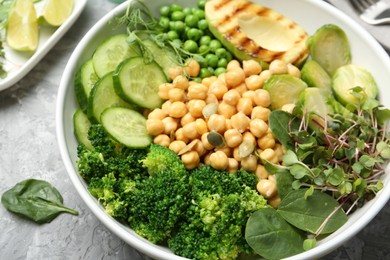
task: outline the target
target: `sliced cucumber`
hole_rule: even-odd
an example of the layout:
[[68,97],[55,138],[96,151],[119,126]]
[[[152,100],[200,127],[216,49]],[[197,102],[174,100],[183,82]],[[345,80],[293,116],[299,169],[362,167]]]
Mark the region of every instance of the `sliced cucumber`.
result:
[[271,107],[274,109],[280,109],[283,105],[288,104],[296,104],[299,100],[300,94],[307,88],[307,84],[302,80],[289,74],[281,74],[279,75],[274,75],[269,78],[265,83],[263,88],[269,92],[271,99]]
[[146,118],[141,114],[133,110],[127,108],[115,107],[105,109],[101,116],[101,121],[102,125],[109,135],[113,137],[117,141],[122,144],[128,147],[135,148],[142,148],[146,147],[151,144],[152,140],[151,136],[148,133],[146,126]]
[[106,108],[116,106],[122,107],[126,107],[134,109],[136,106],[129,103],[120,98],[116,93],[114,88],[113,81],[113,72],[107,74],[97,81],[91,92],[88,104],[88,116],[93,119],[100,123],[101,122],[100,117],[102,113]]
[[160,85],[167,82],[165,75],[160,66],[154,61],[147,63],[146,64],[143,57],[134,57],[126,60],[118,66],[118,68],[113,76],[115,89],[119,96],[126,101],[131,102],[145,108],[153,109],[161,106],[162,100],[158,94]]
[[140,52],[137,44],[132,44],[130,45],[127,41],[128,36],[125,34],[119,34],[111,37],[104,42],[98,47],[94,53],[92,58],[95,71],[98,76],[102,77],[106,74],[115,70],[118,65],[124,60],[130,57],[137,56],[141,53]]
[[82,66],[75,76],[75,91],[77,100],[79,104],[79,105],[84,112],[86,112],[87,108],[88,100],[90,93],[90,92],[93,87],[95,83],[99,78],[95,72],[93,65],[92,59],[88,59]]
[[74,129],[74,133],[79,144],[83,144],[87,147],[85,148],[92,150],[93,148],[92,144],[88,138],[88,132],[90,128],[91,124],[86,114],[79,108],[80,109],[77,109],[73,117]]

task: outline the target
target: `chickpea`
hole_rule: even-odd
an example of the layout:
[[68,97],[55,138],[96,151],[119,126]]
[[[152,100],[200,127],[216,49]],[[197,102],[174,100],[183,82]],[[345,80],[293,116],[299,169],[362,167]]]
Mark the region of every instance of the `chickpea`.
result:
[[230,147],[225,146],[223,147],[215,148],[214,152],[215,151],[216,153],[216,151],[220,151],[226,154],[227,157],[231,157],[232,155],[232,149],[228,148]]
[[195,168],[199,165],[200,161],[200,159],[199,154],[195,151],[189,151],[181,155],[181,159],[187,170],[190,170]]
[[227,168],[230,173],[232,173],[237,172],[237,171],[239,167],[239,162],[233,158],[228,158],[228,166]]
[[183,128],[178,128],[175,133],[175,139],[181,141],[182,141],[187,144],[189,141],[189,137],[188,139],[185,135],[184,137],[183,130]]
[[227,65],[227,71],[230,71],[234,69],[241,68],[241,63],[240,65],[239,61],[235,60],[231,60]]
[[301,78],[301,72],[297,67],[290,63],[288,64],[287,65],[288,74],[289,74],[298,78]]
[[217,80],[217,77],[215,76],[210,76],[212,77],[207,77],[202,79],[202,84],[208,87],[215,81]]
[[277,209],[281,201],[281,198],[277,195],[267,200],[269,205],[270,205],[274,208]]
[[268,122],[268,119],[271,112],[271,110],[267,108],[260,106],[256,106],[252,109],[251,118],[252,120],[256,119],[260,119],[266,122]]
[[168,100],[163,103],[161,108],[163,112],[167,115],[169,114],[170,110],[170,106],[172,103],[172,102]]
[[241,63],[243,63],[243,69],[245,73],[245,76],[248,77],[252,75],[253,75],[261,73],[262,69],[260,63],[254,60],[245,60]]
[[191,115],[195,118],[202,117],[203,113],[202,115],[203,108],[206,106],[206,102],[204,100],[198,99],[193,99],[188,102],[188,109]]
[[285,148],[280,143],[276,143],[274,149],[275,152],[278,159],[278,162],[281,162],[284,154],[285,154]]
[[239,162],[243,161],[242,160],[242,159],[239,154],[239,150],[238,146],[234,148],[233,151],[233,158]]
[[216,80],[216,81],[212,83],[209,87],[208,93],[210,94],[214,94],[218,100],[220,100],[222,99],[224,94],[229,90],[224,82],[220,80]]
[[203,145],[203,147],[207,150],[211,150],[215,147],[214,146],[210,144],[207,138],[208,133],[204,133],[204,135],[203,133],[201,137],[201,141]]
[[166,100],[169,99],[169,90],[173,89],[175,87],[170,83],[165,83],[160,85],[159,86],[159,91],[158,93],[159,97]]
[[258,161],[258,159],[256,155],[250,154],[250,155],[244,158],[242,158],[241,163],[241,167],[247,171],[251,172],[255,172],[257,167]]
[[162,109],[158,108],[157,108],[153,110],[148,114],[148,119],[159,119],[161,120],[167,116],[167,115]]
[[181,125],[183,126],[187,124],[195,121],[197,119],[189,112],[185,114],[180,120]]
[[240,98],[237,104],[237,110],[245,114],[246,115],[250,115],[252,111],[253,108],[253,104],[251,99],[249,98]]
[[252,143],[255,147],[256,145],[256,139],[254,135],[249,131],[247,131],[243,133],[243,143],[244,141]]
[[295,107],[295,104],[286,104],[282,106],[281,109],[282,110],[287,112],[292,113]]
[[258,164],[255,171],[255,174],[259,180],[263,179],[267,179],[269,177],[269,173],[268,172],[263,165],[259,164]]
[[267,133],[257,140],[257,144],[260,148],[264,150],[269,148],[273,148],[274,147],[276,142],[274,136],[273,137],[272,133]]
[[245,83],[248,89],[250,90],[254,90],[259,89],[263,87],[264,83],[265,82],[263,78],[258,75],[252,75],[245,79]]
[[231,120],[232,119],[226,119],[226,130],[232,129]]
[[232,116],[231,119],[231,123],[232,127],[236,129],[240,132],[242,133],[249,128],[250,120],[244,113],[240,112],[238,112],[238,113]]
[[188,88],[187,97],[190,99],[206,99],[208,91],[208,87],[206,85],[197,83],[195,84],[191,84]]
[[180,75],[176,77],[175,78],[172,83],[174,86],[176,88],[184,90],[187,90],[189,86],[189,82],[187,78],[183,75]]
[[173,66],[175,67],[170,67],[168,71],[169,78],[172,80],[174,80],[176,77],[184,74],[184,71],[182,67],[180,66]]
[[223,115],[226,119],[230,119],[231,117],[232,116],[237,113],[237,111],[236,107],[228,104],[224,102],[221,102],[218,106],[218,114]]
[[208,94],[205,100],[206,104],[214,103],[218,103],[219,102],[217,97],[213,94]]
[[203,160],[204,164],[208,165],[212,164],[210,162],[210,157],[213,152],[208,152],[203,158]]
[[224,152],[220,151],[216,151],[210,155],[210,164],[214,169],[221,170],[226,170],[228,166],[228,158]]
[[255,91],[254,100],[255,104],[259,106],[266,107],[268,107],[271,103],[271,98],[268,91],[267,91],[263,89],[259,89]]
[[195,121],[193,122],[191,122],[183,126],[183,135],[188,138],[192,140],[193,139],[195,139],[200,136],[198,132],[197,132],[195,127],[196,125]]
[[274,182],[267,180],[269,179],[261,179],[258,183],[256,187],[258,191],[263,197],[267,199],[271,198],[277,194],[276,182],[275,184]]
[[171,117],[167,117],[162,120],[161,120],[164,126],[164,133],[168,135],[169,135],[177,130],[178,126],[178,124],[177,120]]
[[169,108],[169,116],[173,117],[174,118],[180,118],[184,116],[187,112],[187,108],[186,104],[180,101],[176,101],[172,103]]
[[274,150],[270,148],[266,148],[268,149],[264,149],[263,152],[261,152],[259,156],[261,158],[259,159],[266,160],[271,162],[275,162],[275,160],[276,156]]
[[189,76],[194,77],[198,76],[200,70],[200,66],[199,64],[196,60],[192,59],[190,59],[185,68],[185,71]]
[[249,91],[244,92],[242,95],[243,98],[247,98],[251,99],[253,105],[254,103],[254,99],[255,91],[251,90],[247,90]]
[[185,99],[185,91],[183,89],[177,88],[173,88],[168,91],[168,99],[172,102],[178,101],[182,101],[182,103]]
[[146,122],[146,127],[149,134],[155,136],[160,134],[164,132],[164,125],[162,121],[163,120],[157,119],[148,119]]
[[248,90],[247,86],[246,86],[245,82],[244,82],[240,84],[233,89],[236,89],[238,91],[241,96],[243,96]]
[[276,183],[277,182],[276,177],[277,176],[273,174],[268,176],[268,180],[273,182]]
[[228,70],[225,75],[226,84],[228,88],[233,88],[239,85],[245,81],[245,74],[244,70],[240,68],[235,68],[237,69]]
[[157,135],[154,139],[153,142],[156,144],[163,145],[161,146],[169,147],[171,141],[169,136],[165,134],[159,134],[161,135]]
[[264,82],[266,82],[272,75],[271,71],[269,70],[263,70],[259,75]]
[[179,140],[175,140],[171,142],[169,146],[169,149],[173,150],[177,155],[185,146],[186,148],[186,143],[183,141]]
[[272,75],[283,74],[287,74],[288,72],[288,70],[286,62],[282,60],[275,60],[271,62],[269,66],[269,69]]
[[226,118],[222,115],[214,114],[212,115],[211,115],[207,123],[208,128],[210,131],[213,130],[221,134],[223,134],[226,129]]
[[249,126],[250,131],[255,137],[259,138],[263,136],[263,135],[267,133],[268,128],[268,124],[262,120],[260,119],[252,119]]
[[207,124],[204,119],[200,118],[199,118],[195,120],[195,128],[199,135],[203,135],[203,134],[208,132],[209,130],[207,126]]
[[203,156],[207,151],[203,145],[202,141],[198,139],[196,139],[197,141],[192,150],[196,151],[199,155],[199,156]]
[[230,129],[226,131],[225,131],[224,135],[225,141],[227,146],[233,148],[239,146],[242,142],[243,141],[242,134],[236,129]]
[[225,73],[221,73],[217,78],[226,85],[226,80],[225,76],[226,74]]
[[223,97],[223,101],[227,104],[234,106],[236,106],[241,96],[237,89],[231,89],[225,93]]

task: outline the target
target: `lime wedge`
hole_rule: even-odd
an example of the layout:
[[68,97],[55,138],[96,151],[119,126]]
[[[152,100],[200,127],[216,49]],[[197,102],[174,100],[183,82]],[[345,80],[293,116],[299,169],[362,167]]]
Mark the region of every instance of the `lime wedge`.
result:
[[32,0],[15,0],[15,1],[9,12],[7,30],[6,41],[10,48],[20,51],[35,51],[37,47],[38,43],[38,27],[37,16],[35,8]]
[[49,25],[54,26],[58,26],[62,25],[65,21],[71,14],[73,10],[74,2],[74,0],[45,0],[45,1],[41,17],[45,23],[46,22]]

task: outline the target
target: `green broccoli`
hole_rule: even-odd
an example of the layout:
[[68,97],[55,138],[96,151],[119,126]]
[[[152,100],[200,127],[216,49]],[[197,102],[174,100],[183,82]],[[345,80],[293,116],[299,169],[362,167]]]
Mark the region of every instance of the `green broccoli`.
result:
[[168,245],[174,253],[188,258],[205,260],[212,259],[236,259],[240,253],[253,253],[249,246],[245,240],[244,233],[246,222],[251,213],[261,208],[267,207],[267,201],[254,189],[257,181],[254,175],[241,170],[234,174],[218,171],[209,166],[203,166],[193,171],[190,178],[192,187],[192,203],[178,229],[168,241]]
[[136,182],[135,190],[129,195],[129,216],[128,221],[132,229],[140,235],[155,243],[162,242],[167,239],[182,216],[183,216],[190,204],[190,197],[189,174],[186,170],[184,165],[178,156],[171,150],[163,146],[152,144],[149,152],[146,157],[142,162],[147,168],[149,173],[153,173],[150,177]]

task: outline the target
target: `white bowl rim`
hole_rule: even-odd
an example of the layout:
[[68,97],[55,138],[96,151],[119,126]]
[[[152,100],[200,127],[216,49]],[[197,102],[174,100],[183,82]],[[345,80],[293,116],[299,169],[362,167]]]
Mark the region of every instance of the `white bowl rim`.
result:
[[[66,170],[72,182],[80,196],[97,218],[110,230],[124,241],[136,249],[149,256],[156,259],[176,260],[187,259],[182,257],[174,255],[162,247],[158,249],[145,239],[135,234],[130,235],[128,230],[124,226],[108,215],[92,196],[80,181],[79,176],[73,167],[71,159],[67,151],[67,146],[64,131],[64,116],[63,112],[65,107],[64,103],[67,90],[67,83],[66,79],[73,77],[74,69],[70,64],[76,64],[80,55],[94,35],[95,28],[100,28],[107,24],[111,18],[123,12],[131,0],[130,0],[119,5],[108,13],[94,25],[82,39],[77,46],[72,54],[64,71],[60,84],[57,97],[56,116],[56,127],[57,139],[62,159]],[[340,246],[357,233],[374,218],[387,202],[390,197],[390,189],[386,188],[381,191],[381,196],[377,196],[374,209],[371,206],[367,207],[370,211],[365,213],[364,217],[357,220],[348,228],[352,231],[342,233],[323,243],[318,244],[315,248],[297,255],[285,259],[292,260],[313,259],[313,257],[317,257],[325,255]],[[348,25],[362,33],[366,39],[372,45],[377,47],[379,52],[382,52],[381,57],[390,69],[390,60],[387,53],[375,39],[364,29],[356,22],[341,11],[329,4],[322,1],[312,0],[302,0],[322,8],[330,11],[337,16],[342,18]]]

